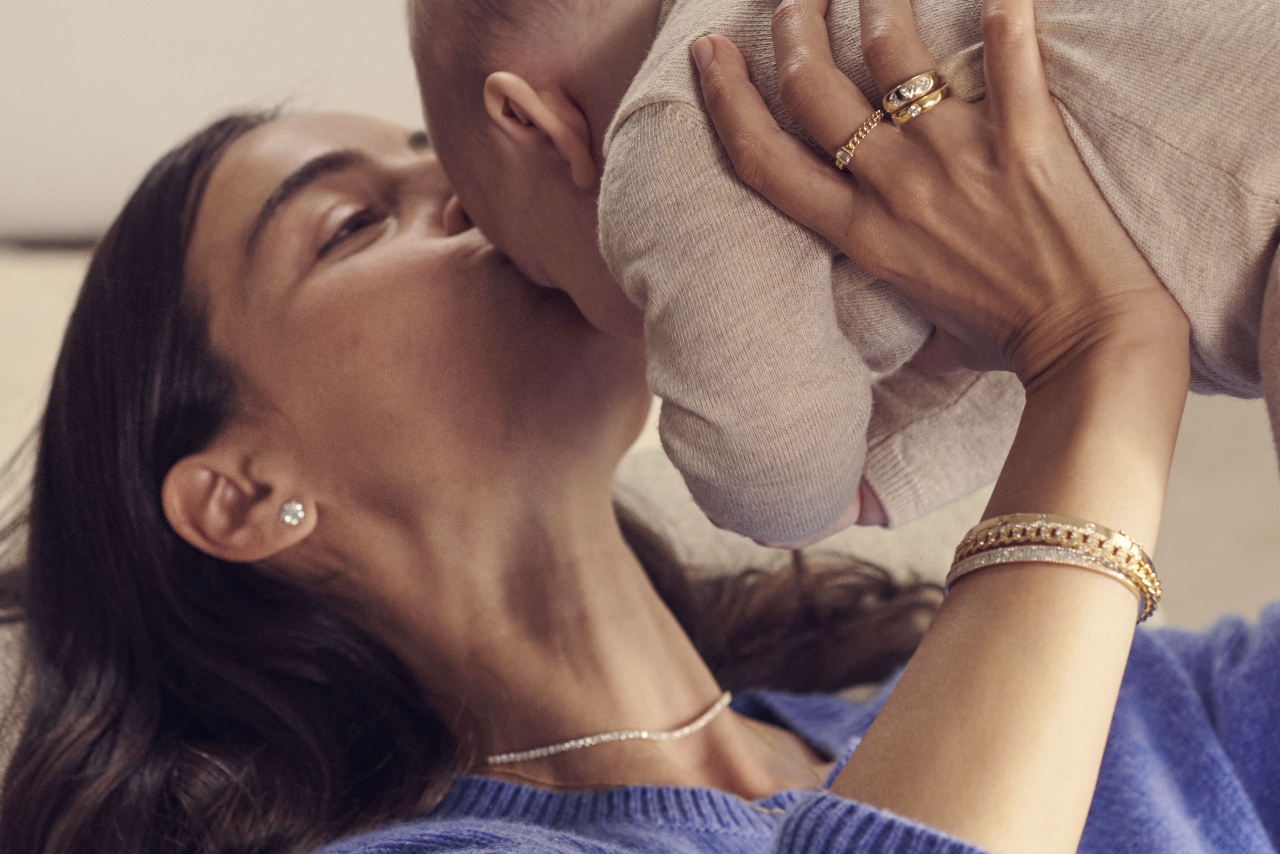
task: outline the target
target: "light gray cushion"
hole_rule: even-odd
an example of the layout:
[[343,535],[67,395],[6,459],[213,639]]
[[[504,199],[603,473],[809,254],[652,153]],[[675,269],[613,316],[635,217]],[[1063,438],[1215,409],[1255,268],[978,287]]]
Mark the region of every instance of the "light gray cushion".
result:
[[[645,521],[674,547],[677,556],[697,573],[729,572],[751,567],[770,569],[788,560],[788,552],[762,547],[746,538],[715,527],[696,506],[681,477],[660,448],[651,447],[634,450],[621,462],[614,484],[614,497],[619,503]],[[979,521],[991,490],[985,489],[898,529],[851,527],[814,547],[816,551],[850,555],[875,563],[901,577],[910,574],[940,582],[949,568],[955,547],[967,530]]]

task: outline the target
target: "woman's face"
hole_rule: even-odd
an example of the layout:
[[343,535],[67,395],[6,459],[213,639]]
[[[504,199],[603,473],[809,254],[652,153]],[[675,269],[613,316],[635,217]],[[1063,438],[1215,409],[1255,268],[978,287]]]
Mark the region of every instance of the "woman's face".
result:
[[187,260],[188,285],[207,302],[213,348],[235,367],[255,412],[267,412],[275,434],[290,445],[315,490],[384,502],[430,488],[502,475],[527,460],[571,466],[622,453],[638,429],[648,403],[640,347],[603,336],[586,323],[565,294],[533,285],[466,220],[426,139],[400,126],[360,116],[316,114],[285,117],[260,127],[233,143],[214,170],[198,213]]

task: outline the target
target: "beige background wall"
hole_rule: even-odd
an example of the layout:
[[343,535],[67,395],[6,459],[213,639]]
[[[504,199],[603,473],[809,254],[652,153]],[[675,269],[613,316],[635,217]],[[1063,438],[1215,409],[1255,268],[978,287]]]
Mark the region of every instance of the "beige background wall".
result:
[[407,43],[402,0],[0,0],[0,236],[46,239],[99,234],[148,165],[182,137],[223,112],[247,105],[265,107],[287,101],[296,106],[353,109],[412,124],[421,122]]

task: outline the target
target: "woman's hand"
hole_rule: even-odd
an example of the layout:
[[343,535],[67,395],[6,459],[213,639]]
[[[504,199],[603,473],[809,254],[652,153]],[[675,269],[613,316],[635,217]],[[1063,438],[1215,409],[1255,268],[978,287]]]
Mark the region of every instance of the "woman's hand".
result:
[[[952,358],[971,368],[1014,370],[1029,389],[1080,351],[1101,343],[1134,340],[1162,324],[1185,331],[1185,319],[1103,199],[1077,154],[1046,85],[1035,32],[1032,0],[986,0],[982,10],[988,97],[977,105],[953,97],[898,128],[885,119],[858,145],[847,175],[779,128],[750,82],[743,57],[729,40],[713,35],[694,44],[707,108],[740,177],[789,215],[822,234],[870,272],[896,285],[940,330],[919,360],[934,365]],[[774,17],[774,42],[783,104],[828,152],[835,153],[874,109],[833,62],[824,18],[828,0],[783,0]],[[916,33],[909,0],[864,0],[862,14],[864,57],[873,79],[884,92],[936,65]]]
[[[1059,513],[1122,529],[1153,548],[1188,379],[1188,322],[1109,210],[1076,153],[1044,84],[1030,0],[986,0],[983,10],[988,96],[980,106],[949,99],[897,129],[881,121],[855,150],[850,178],[779,129],[747,78],[746,66],[733,45],[715,36],[695,43],[709,111],[741,177],[786,212],[818,231],[872,272],[894,284],[941,329],[929,346],[972,367],[1012,368],[1027,387],[1027,400],[1014,444],[994,490],[987,516],[1018,512]],[[894,691],[835,782],[831,791],[937,827],[992,851],[1072,852],[1077,847],[1091,801],[1137,615],[1133,596],[1121,583],[1087,570],[1026,561],[967,574],[948,594]],[[827,0],[784,0],[775,18],[774,36],[783,101],[829,153],[837,150],[872,112],[872,107],[832,63],[824,18]],[[912,25],[909,0],[862,0],[863,48],[870,72],[884,91],[935,66]]]

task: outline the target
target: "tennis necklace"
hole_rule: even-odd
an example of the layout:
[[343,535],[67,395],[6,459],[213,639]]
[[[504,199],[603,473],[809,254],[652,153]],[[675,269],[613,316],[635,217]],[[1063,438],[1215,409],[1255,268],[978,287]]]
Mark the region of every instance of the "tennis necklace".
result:
[[637,740],[664,742],[679,740],[698,732],[712,722],[731,702],[732,694],[726,690],[714,704],[689,724],[674,730],[655,732],[644,730],[621,730],[572,739],[567,741],[524,751],[504,753],[489,756],[483,761],[489,766],[512,764],[546,757],[570,751],[607,743]]

